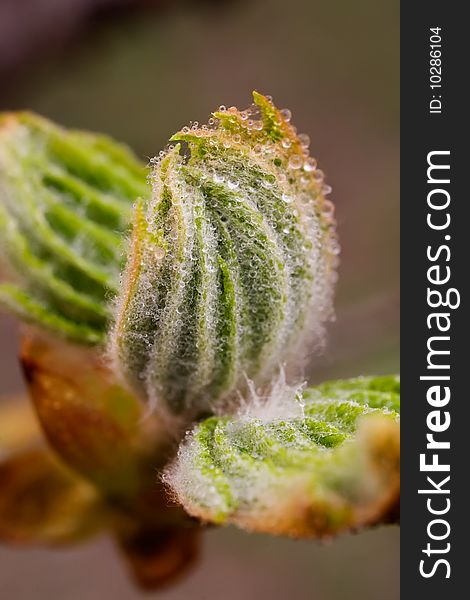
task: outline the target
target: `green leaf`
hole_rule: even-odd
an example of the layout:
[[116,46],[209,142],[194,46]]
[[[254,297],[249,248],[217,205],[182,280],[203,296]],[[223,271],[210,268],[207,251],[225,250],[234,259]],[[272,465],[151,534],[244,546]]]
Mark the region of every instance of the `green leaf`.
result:
[[24,320],[37,324],[62,336],[83,343],[96,344],[102,340],[110,318],[109,302],[118,290],[132,203],[147,192],[145,167],[126,148],[103,136],[63,129],[38,116],[26,112],[0,115],[0,253],[7,281],[0,285],[0,302]]
[[398,377],[361,378],[327,383],[314,388],[296,391],[282,384],[274,387],[271,397],[264,400],[254,397],[236,417],[212,417],[196,426],[181,446],[176,460],[166,473],[165,479],[188,512],[205,521],[221,524],[232,523],[249,530],[301,537],[325,537],[396,518],[399,498],[399,424],[400,386]]
[[245,374],[259,385],[268,381],[280,362],[293,358],[299,362],[299,345],[321,345],[325,323],[331,315],[337,248],[332,207],[314,159],[309,157],[307,136],[298,136],[290,121],[290,112],[278,110],[269,98],[254,93],[255,104],[243,112],[233,107],[215,112],[208,125],[185,127],[170,139],[181,141],[153,161],[153,199],[138,206],[129,259],[120,294],[115,327],[110,336],[115,367],[134,390],[166,415],[187,421],[225,405],[245,383]]

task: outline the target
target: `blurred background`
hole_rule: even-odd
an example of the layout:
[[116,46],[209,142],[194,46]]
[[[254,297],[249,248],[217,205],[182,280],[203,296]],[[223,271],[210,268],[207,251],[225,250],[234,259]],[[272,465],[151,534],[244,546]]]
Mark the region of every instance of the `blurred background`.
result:
[[[157,154],[172,133],[191,120],[206,121],[210,112],[220,105],[249,106],[253,88],[272,95],[278,106],[291,108],[297,128],[311,136],[311,149],[333,188],[342,252],[335,321],[331,326],[327,350],[323,357],[312,357],[307,376],[311,383],[328,378],[398,371],[399,363],[399,0],[387,0],[119,0],[0,0],[0,110],[31,109],[68,126],[103,131],[127,143],[144,159]],[[399,596],[399,529],[390,527],[339,539],[327,545],[248,535],[231,528],[207,532],[201,561],[185,579],[164,591],[149,595],[164,600],[269,599],[274,600],[396,600]],[[0,548],[0,599],[33,600],[54,597],[63,600],[132,600],[142,596],[129,581],[110,540],[104,539],[81,547],[59,551]],[[23,386],[16,360],[16,324],[0,313],[0,397],[21,392]]]

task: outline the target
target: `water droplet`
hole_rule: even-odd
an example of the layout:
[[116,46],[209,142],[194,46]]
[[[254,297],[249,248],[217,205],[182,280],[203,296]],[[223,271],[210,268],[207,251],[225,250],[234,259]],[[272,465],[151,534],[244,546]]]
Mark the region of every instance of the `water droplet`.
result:
[[230,190],[233,190],[238,188],[239,186],[239,182],[237,181],[229,180],[228,182],[227,180],[227,185]]
[[332,187],[329,185],[326,184],[322,186],[321,190],[324,195],[327,195],[331,193],[332,191]]
[[288,138],[284,138],[281,143],[283,147],[287,149],[291,147],[291,140]]
[[220,183],[224,182],[224,178],[221,174],[217,173],[214,173],[213,179],[215,183]]
[[339,255],[341,251],[341,247],[340,247],[339,243],[335,242],[331,245],[331,251],[333,255]]
[[267,179],[263,179],[261,182],[261,184],[265,189],[269,189],[272,188],[273,184],[273,182]]
[[317,164],[316,160],[313,158],[308,158],[305,162],[303,167],[305,171],[310,172],[312,172],[316,170]]
[[182,128],[182,133],[185,134],[185,135],[190,133],[190,128],[187,126],[186,126]]
[[298,155],[292,155],[289,159],[289,167],[293,169],[298,169],[302,167],[303,162],[302,158]]
[[154,250],[154,255],[157,260],[161,260],[163,259],[165,255],[165,251],[164,249],[160,247],[156,247]]
[[282,200],[286,203],[291,203],[292,201],[292,197],[289,195],[285,193],[283,193],[282,196]]
[[310,137],[306,134],[301,133],[298,136],[299,141],[302,147],[307,148],[309,147],[310,143]]
[[263,125],[262,121],[255,121],[253,125],[253,129],[257,131],[261,131],[263,129]]
[[290,110],[286,108],[279,111],[284,121],[288,122],[291,120],[292,114]]
[[332,202],[328,200],[325,200],[322,205],[321,211],[324,216],[330,218],[333,216],[334,212],[334,206]]
[[236,134],[232,136],[234,137],[232,138],[235,143],[240,143],[241,139],[241,138],[240,134]]
[[220,105],[219,108],[219,112],[226,112],[226,106],[224,105]]

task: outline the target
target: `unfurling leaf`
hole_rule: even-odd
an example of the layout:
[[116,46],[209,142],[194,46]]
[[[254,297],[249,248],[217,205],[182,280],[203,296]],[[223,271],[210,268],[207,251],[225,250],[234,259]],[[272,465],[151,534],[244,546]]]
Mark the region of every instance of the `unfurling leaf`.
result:
[[182,155],[179,143],[154,161],[152,200],[137,205],[129,260],[119,298],[115,327],[111,335],[111,347],[116,369],[141,396],[169,415],[181,415],[187,420],[221,406],[249,377],[259,384],[268,381],[277,365],[294,354],[299,361],[298,348],[304,342],[321,344],[324,321],[330,317],[337,249],[331,203],[324,198],[329,189],[323,183],[323,175],[309,156],[307,136],[298,136],[290,123],[290,111],[279,111],[267,97],[254,93],[255,104],[245,112],[232,108],[215,112],[208,126],[185,128],[172,137],[187,146],[187,153]]
[[96,343],[103,340],[109,318],[108,301],[117,291],[132,203],[139,196],[147,192],[145,168],[126,148],[103,136],[63,129],[40,117],[27,113],[8,113],[0,116],[0,255],[8,280],[0,284],[0,303],[13,311],[23,320],[37,324],[60,335],[82,343]]
[[181,447],[175,462],[165,475],[165,479],[188,512],[210,523],[233,523],[248,530],[302,537],[328,537],[340,532],[395,519],[398,510],[400,441],[399,436],[399,380],[395,376],[346,380],[296,391],[286,387],[276,390],[277,397],[263,401],[252,399],[245,411],[234,417],[213,417],[197,425]]

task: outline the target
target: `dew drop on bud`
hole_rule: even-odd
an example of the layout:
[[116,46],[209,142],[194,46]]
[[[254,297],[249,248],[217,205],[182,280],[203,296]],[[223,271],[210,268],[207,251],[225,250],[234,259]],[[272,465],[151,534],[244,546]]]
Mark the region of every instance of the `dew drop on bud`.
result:
[[156,247],[154,250],[154,253],[155,259],[160,260],[162,260],[163,259],[165,255],[165,251],[164,249],[160,247]]
[[303,162],[302,158],[298,155],[292,155],[289,159],[289,167],[293,169],[298,169],[302,166]]
[[285,108],[280,111],[280,113],[285,122],[290,122],[292,115],[291,111],[289,109]]
[[317,165],[317,163],[315,159],[313,158],[309,158],[305,161],[304,166],[304,170],[308,172],[312,172],[316,169]]
[[335,242],[331,244],[331,251],[333,255],[337,256],[340,254],[341,250],[339,243]]
[[303,133],[298,135],[299,141],[302,147],[307,148],[309,147],[310,143],[310,138],[307,134],[303,134]]
[[291,147],[291,140],[288,138],[284,138],[281,143],[282,143],[282,146],[287,149]]
[[330,219],[333,217],[334,213],[334,206],[332,202],[328,200],[325,200],[322,207],[322,213],[325,217]]
[[266,189],[271,189],[273,186],[273,182],[268,179],[264,179],[261,181],[261,185]]

